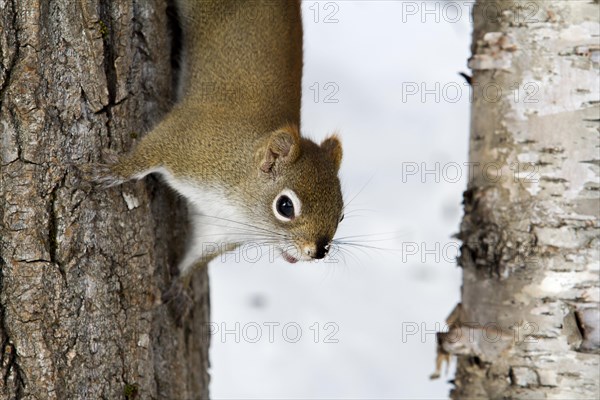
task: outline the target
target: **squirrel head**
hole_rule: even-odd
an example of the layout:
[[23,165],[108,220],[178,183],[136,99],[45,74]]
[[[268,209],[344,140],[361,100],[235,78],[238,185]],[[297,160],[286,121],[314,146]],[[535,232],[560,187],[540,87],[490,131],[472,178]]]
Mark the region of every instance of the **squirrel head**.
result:
[[301,137],[297,127],[290,125],[272,132],[255,155],[257,180],[246,189],[251,191],[248,197],[255,199],[267,199],[261,204],[256,204],[258,211],[255,216],[265,228],[274,233],[274,238],[284,259],[289,262],[306,261],[324,258],[330,248],[331,242],[343,215],[343,201],[338,173],[342,157],[342,149],[339,139],[333,135],[324,140],[320,145],[308,139]]

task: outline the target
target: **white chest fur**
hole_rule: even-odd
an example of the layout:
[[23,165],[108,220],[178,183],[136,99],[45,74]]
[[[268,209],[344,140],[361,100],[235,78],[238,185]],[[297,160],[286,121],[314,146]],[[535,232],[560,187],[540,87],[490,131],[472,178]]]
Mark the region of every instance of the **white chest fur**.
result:
[[189,214],[192,230],[186,252],[179,266],[179,274],[186,275],[195,264],[209,261],[213,257],[226,251],[239,244],[251,242],[260,233],[258,229],[253,228],[247,216],[247,210],[238,203],[227,197],[223,190],[215,187],[202,186],[192,182],[176,178],[163,168],[152,171],[160,174],[171,188],[188,200]]

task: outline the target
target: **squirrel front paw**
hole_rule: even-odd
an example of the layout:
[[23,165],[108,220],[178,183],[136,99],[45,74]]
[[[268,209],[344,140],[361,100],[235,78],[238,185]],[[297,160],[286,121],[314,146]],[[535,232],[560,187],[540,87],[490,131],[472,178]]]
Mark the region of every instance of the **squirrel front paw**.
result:
[[102,187],[106,188],[119,185],[127,181],[121,177],[115,175],[111,168],[111,165],[98,163],[93,163],[91,164],[81,165],[77,168],[83,173],[83,177],[86,181],[91,182]]
[[118,162],[119,158],[117,154],[112,150],[104,149],[102,152],[102,159],[106,162],[100,163],[78,164],[77,168],[82,172],[82,176],[85,181],[91,182],[106,188],[118,185],[124,183],[127,179],[115,172],[114,167]]
[[183,321],[187,318],[192,308],[194,302],[190,292],[189,285],[186,284],[183,279],[175,276],[168,290],[165,291],[162,296],[162,303],[168,305],[172,313],[176,323],[180,328],[183,324]]

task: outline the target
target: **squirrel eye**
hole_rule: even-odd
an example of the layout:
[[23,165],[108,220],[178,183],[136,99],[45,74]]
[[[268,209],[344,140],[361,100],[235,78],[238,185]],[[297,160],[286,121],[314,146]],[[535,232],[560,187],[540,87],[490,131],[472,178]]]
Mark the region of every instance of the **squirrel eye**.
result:
[[283,195],[278,198],[276,205],[276,209],[278,213],[282,216],[287,219],[293,219],[295,215],[293,202],[288,196]]
[[302,202],[293,190],[285,188],[274,198],[272,205],[272,211],[274,215],[278,220],[286,223],[291,221],[300,216],[302,211]]

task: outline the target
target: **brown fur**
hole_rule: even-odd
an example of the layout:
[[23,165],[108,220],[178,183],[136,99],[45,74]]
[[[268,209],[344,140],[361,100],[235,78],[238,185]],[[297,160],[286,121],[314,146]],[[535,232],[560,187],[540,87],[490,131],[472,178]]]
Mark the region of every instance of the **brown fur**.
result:
[[[343,203],[337,172],[341,163],[342,149],[336,135],[326,139],[321,146],[299,135],[302,62],[302,31],[299,2],[247,1],[236,0],[214,1],[181,0],[179,5],[184,37],[184,98],[162,122],[139,143],[135,150],[112,167],[112,174],[119,179],[139,178],[156,167],[163,167],[176,178],[223,189],[224,193],[244,203],[261,224],[288,232],[299,245],[316,242],[320,238],[332,239],[342,212]],[[287,224],[277,220],[272,213],[273,199],[284,188],[292,188],[303,202],[302,216]]]

